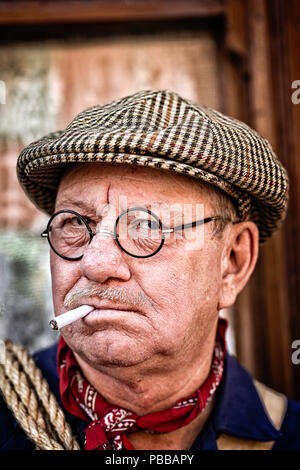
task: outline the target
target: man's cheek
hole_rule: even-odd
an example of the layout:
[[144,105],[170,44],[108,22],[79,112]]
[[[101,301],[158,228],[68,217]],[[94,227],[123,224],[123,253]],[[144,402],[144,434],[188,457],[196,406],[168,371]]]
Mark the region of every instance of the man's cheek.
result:
[[66,295],[75,283],[78,276],[76,278],[76,273],[75,266],[71,267],[71,261],[68,265],[54,254],[50,258],[50,264],[52,283],[52,288],[53,300],[54,308],[56,313],[61,310],[64,299]]

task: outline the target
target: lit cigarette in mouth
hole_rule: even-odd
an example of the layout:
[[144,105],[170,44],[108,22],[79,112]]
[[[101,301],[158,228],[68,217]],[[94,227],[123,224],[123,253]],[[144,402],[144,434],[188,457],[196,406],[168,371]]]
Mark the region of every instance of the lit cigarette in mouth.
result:
[[82,305],[77,308],[66,312],[63,314],[58,316],[54,319],[52,319],[49,323],[50,328],[54,329],[52,330],[57,330],[85,316],[93,310],[94,310],[94,307],[89,305]]

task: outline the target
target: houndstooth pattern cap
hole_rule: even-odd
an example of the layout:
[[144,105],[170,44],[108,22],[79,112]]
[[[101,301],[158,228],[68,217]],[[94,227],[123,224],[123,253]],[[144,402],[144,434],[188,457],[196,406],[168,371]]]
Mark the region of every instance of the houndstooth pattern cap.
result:
[[20,184],[34,204],[47,213],[52,214],[60,178],[67,164],[74,163],[103,162],[147,166],[180,173],[209,183],[224,191],[235,200],[239,220],[252,219],[259,228],[261,242],[265,241],[279,226],[285,216],[288,200],[288,180],[287,173],[274,153],[268,141],[244,123],[204,106],[196,105],[169,90],[159,91],[154,90],[140,92],[104,105],[95,106],[79,113],[64,130],[52,133],[39,140],[32,143],[20,153],[17,164],[17,173]]

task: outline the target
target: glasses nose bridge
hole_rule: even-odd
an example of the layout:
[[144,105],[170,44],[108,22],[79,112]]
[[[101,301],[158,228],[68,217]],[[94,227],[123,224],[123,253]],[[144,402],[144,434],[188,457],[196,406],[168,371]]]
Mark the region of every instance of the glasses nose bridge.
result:
[[104,228],[102,229],[96,230],[94,234],[94,236],[97,235],[102,234],[109,235],[114,238],[115,238],[115,233],[111,230]]
[[[115,228],[115,220],[114,222],[112,218],[110,218],[110,223],[104,222],[104,225],[103,223],[103,219],[99,222],[97,224],[95,230],[91,230],[90,234],[91,236],[90,243],[86,246],[85,251],[87,250],[92,243],[96,236],[103,240],[104,239],[111,238],[112,242],[114,242],[116,238],[115,231],[114,226]],[[103,245],[100,244],[98,248],[103,250]]]
[[96,229],[95,232],[91,232],[91,237],[90,244],[96,236],[100,236],[101,239],[112,238],[110,239],[115,240],[116,238],[115,233],[112,231],[108,229],[102,228],[104,229]]
[[105,234],[114,237],[114,230],[116,218],[111,215],[108,214],[107,216],[102,216],[100,220],[98,221],[96,225],[95,230],[92,230],[90,226],[90,228],[92,233],[92,238],[97,235],[100,234]]

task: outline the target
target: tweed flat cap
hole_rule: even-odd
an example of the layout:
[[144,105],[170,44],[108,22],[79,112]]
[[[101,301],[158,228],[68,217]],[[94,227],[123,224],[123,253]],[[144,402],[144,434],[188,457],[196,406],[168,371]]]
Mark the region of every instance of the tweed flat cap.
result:
[[288,198],[288,178],[285,170],[274,153],[268,141],[245,124],[204,106],[195,105],[172,91],[143,91],[108,104],[96,106],[79,113],[64,130],[52,133],[39,140],[32,143],[21,152],[17,164],[17,174],[21,185],[31,200],[41,209],[49,214],[53,213],[58,184],[66,163],[110,162],[154,167],[187,175],[209,183],[223,190],[235,200],[239,219],[244,220],[248,217],[258,225],[261,243],[278,228],[286,213]]

